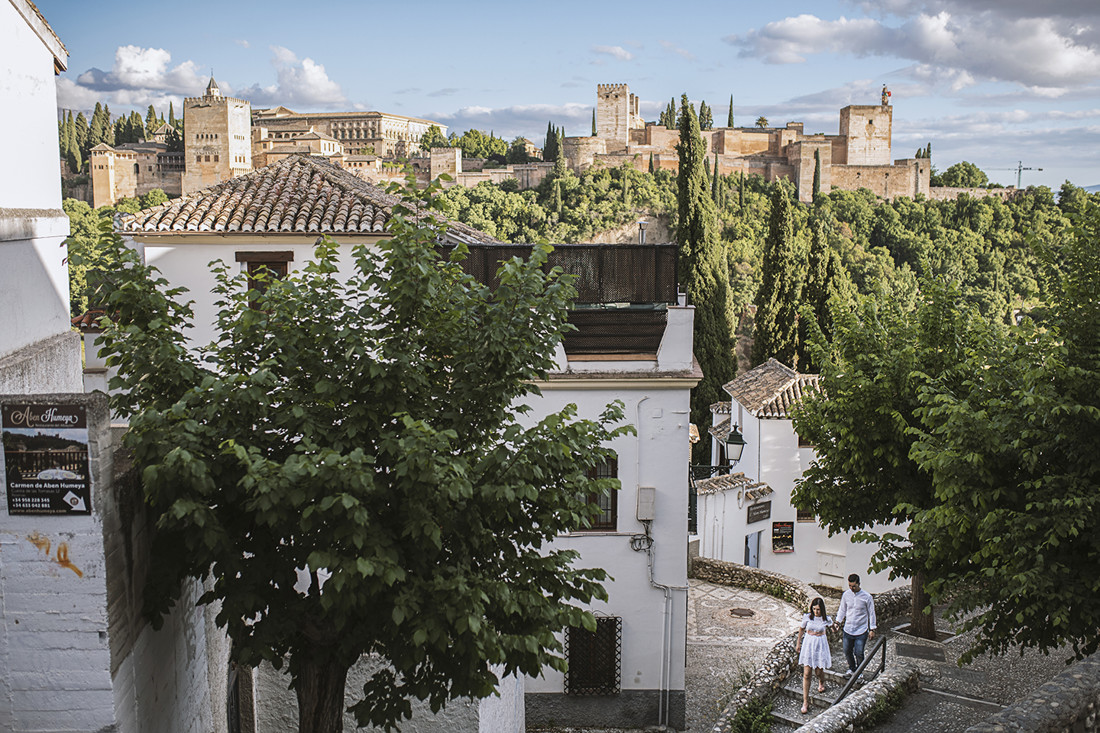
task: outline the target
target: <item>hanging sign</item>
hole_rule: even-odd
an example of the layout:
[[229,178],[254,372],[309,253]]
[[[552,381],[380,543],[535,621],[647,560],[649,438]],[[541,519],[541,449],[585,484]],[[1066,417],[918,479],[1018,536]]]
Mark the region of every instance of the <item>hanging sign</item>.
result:
[[750,524],[770,518],[771,514],[771,501],[767,501],[751,505],[747,507],[747,523]]
[[87,515],[91,513],[88,437],[86,407],[82,405],[62,404],[6,404],[0,410],[8,514],[12,515],[27,514],[66,514]]
[[793,544],[794,536],[794,523],[789,521],[783,522],[773,522],[772,538],[773,546],[773,553],[788,553],[793,552],[794,548]]

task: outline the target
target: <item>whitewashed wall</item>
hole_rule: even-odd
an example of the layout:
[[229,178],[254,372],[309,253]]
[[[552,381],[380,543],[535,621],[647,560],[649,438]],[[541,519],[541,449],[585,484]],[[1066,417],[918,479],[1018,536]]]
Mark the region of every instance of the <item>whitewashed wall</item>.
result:
[[0,91],[0,139],[17,142],[6,146],[0,179],[0,312],[4,315],[0,335],[0,393],[75,392],[81,391],[79,337],[69,333],[69,288],[63,241],[69,233],[69,222],[61,207],[60,172],[54,65],[55,53],[64,59],[64,50],[24,0],[0,3]]
[[[850,532],[832,536],[815,521],[799,521],[791,499],[794,484],[816,457],[812,448],[798,446],[798,439],[790,419],[758,419],[733,400],[731,420],[741,426],[746,443],[742,458],[731,470],[769,485],[775,493],[760,498],[755,503],[771,502],[771,517],[748,524],[748,508],[753,502],[739,499],[737,489],[699,495],[697,507],[698,530],[701,556],[737,563],[745,563],[745,542],[748,534],[761,532],[759,543],[759,567],[812,583],[845,589],[849,573],[859,573],[866,589],[874,594],[901,585],[906,581],[889,581],[888,572],[872,573],[869,568],[870,558],[877,546],[851,541]],[[772,522],[785,521],[794,523],[794,552],[777,554],[772,548]],[[881,532],[886,528],[876,524],[871,530]]]

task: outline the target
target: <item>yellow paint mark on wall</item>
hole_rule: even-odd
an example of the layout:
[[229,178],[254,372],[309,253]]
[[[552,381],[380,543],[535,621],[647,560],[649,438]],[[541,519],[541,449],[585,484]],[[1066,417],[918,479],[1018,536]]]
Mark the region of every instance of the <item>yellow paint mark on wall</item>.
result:
[[[57,547],[54,561],[60,566],[72,570],[78,577],[83,578],[83,572],[69,560],[69,548],[66,542],[60,542]],[[52,546],[51,540],[36,531],[26,537],[28,541],[49,558],[50,553]]]

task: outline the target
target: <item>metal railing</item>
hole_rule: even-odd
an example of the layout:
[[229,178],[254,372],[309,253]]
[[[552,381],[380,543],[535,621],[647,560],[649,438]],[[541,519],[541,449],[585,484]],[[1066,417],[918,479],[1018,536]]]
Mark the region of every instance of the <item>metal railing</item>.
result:
[[884,671],[886,663],[886,646],[887,638],[884,636],[880,636],[865,656],[864,660],[859,666],[845,685],[836,699],[832,704],[835,705],[845,698],[860,678],[865,669],[872,663],[874,657],[881,650],[881,658],[878,669],[875,673],[876,676]]

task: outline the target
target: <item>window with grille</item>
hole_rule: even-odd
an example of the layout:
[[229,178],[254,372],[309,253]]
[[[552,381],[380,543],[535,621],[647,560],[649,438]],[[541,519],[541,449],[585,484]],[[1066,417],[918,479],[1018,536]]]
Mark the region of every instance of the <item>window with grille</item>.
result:
[[[590,524],[579,531],[615,531],[617,527],[617,499],[618,491],[611,491],[606,494],[594,493],[588,495],[588,503],[599,505],[600,513],[590,520]],[[611,458],[602,465],[588,471],[588,478],[595,479],[617,478],[617,459]]]
[[622,617],[596,617],[596,630],[592,632],[576,627],[567,627],[565,635],[566,657],[569,665],[565,674],[565,693],[573,695],[612,695],[620,693],[621,659],[621,641]]
[[797,514],[796,518],[798,522],[816,522],[816,515],[811,511],[797,509]]

